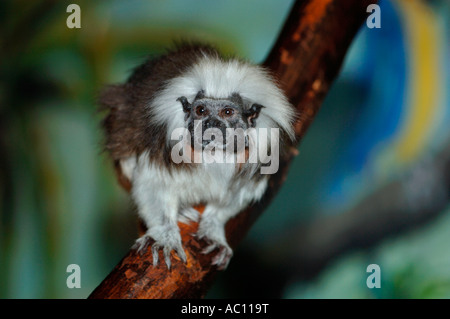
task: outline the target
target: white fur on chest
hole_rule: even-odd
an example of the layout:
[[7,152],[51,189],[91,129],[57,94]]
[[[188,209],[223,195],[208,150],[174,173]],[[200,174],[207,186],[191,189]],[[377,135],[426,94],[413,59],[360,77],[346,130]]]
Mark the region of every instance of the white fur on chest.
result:
[[238,207],[246,206],[250,202],[254,200],[259,200],[266,188],[267,182],[267,177],[255,183],[247,177],[239,178],[235,178],[236,169],[235,164],[220,163],[204,164],[199,164],[196,168],[191,170],[185,169],[174,169],[169,172],[166,168],[157,165],[148,161],[148,154],[142,154],[138,160],[131,158],[121,162],[124,174],[132,181],[133,186],[132,197],[148,197],[162,200],[175,206],[179,209],[184,207],[188,207],[202,203],[215,205],[225,207],[230,205]]

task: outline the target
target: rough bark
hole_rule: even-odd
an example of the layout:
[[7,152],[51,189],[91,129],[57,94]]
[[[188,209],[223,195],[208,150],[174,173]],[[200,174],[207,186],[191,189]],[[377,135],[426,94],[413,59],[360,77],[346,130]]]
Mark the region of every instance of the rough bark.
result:
[[[338,73],[348,47],[362,23],[367,17],[366,8],[371,3],[375,3],[375,0],[298,0],[294,5],[275,45],[264,63],[276,76],[291,102],[297,109],[300,115],[295,127],[298,140],[300,140],[319,108],[333,80]],[[216,267],[211,266],[211,260],[215,252],[205,256],[199,252],[206,244],[193,236],[197,228],[196,224],[188,225],[180,224],[181,235],[187,258],[187,265],[178,260],[173,262],[169,271],[163,262],[156,267],[151,266],[152,257],[150,248],[142,257],[131,249],[101,284],[93,292],[88,298],[199,298],[206,294],[217,272]],[[279,171],[271,177],[268,189],[261,202],[247,209],[228,222],[226,226],[227,239],[231,247],[235,248],[245,235],[253,223],[260,215],[282,185],[287,175],[289,164],[297,152],[294,148],[286,157],[281,159]]]

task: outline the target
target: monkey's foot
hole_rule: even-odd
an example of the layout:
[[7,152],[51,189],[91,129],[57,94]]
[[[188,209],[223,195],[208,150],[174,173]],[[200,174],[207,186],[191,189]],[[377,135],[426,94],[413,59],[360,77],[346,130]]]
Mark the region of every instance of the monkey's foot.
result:
[[214,256],[212,260],[212,264],[217,266],[219,270],[223,270],[226,269],[230,261],[233,254],[233,253],[232,249],[226,244],[216,243],[212,243],[204,249],[202,251],[203,254],[208,254],[214,250],[219,248],[219,252]]
[[148,230],[146,234],[138,239],[136,241],[132,248],[137,250],[138,253],[142,255],[146,252],[152,238],[155,241],[152,246],[153,266],[157,266],[159,261],[159,251],[162,247],[165,263],[170,270],[171,264],[171,252],[174,251],[183,262],[186,263],[186,255],[182,246],[181,237],[178,228],[170,227],[154,227]]
[[201,251],[204,254],[208,254],[217,249],[219,250],[217,254],[212,258],[212,264],[217,266],[219,270],[223,270],[227,268],[233,254],[233,252],[226,241],[224,233],[223,228],[219,228],[215,229],[213,228],[209,228],[205,232],[205,228],[201,227],[203,225],[200,225],[199,230],[197,234],[198,238],[202,239],[203,238],[209,245]]

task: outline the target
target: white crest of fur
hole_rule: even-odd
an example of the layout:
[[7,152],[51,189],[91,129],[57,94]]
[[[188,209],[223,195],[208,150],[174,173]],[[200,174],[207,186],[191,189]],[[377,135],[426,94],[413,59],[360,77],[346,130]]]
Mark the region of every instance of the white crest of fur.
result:
[[167,138],[169,142],[171,133],[176,128],[185,127],[184,112],[178,98],[184,95],[192,103],[199,90],[204,90],[206,96],[217,98],[227,98],[237,91],[244,99],[264,106],[256,122],[256,128],[279,128],[286,132],[290,138],[294,139],[293,123],[294,117],[294,111],[284,95],[273,79],[264,68],[236,60],[223,61],[219,58],[204,55],[190,68],[184,74],[169,81],[163,90],[158,93],[152,101],[150,109],[153,114],[153,120],[158,124],[168,123],[168,134]]

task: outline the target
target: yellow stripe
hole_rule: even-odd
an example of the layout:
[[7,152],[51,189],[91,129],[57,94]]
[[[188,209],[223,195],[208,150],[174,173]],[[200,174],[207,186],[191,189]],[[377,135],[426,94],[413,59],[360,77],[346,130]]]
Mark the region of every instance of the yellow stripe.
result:
[[441,49],[439,41],[439,26],[433,14],[427,6],[420,1],[412,0],[399,0],[397,2],[403,14],[404,25],[406,38],[409,43],[408,58],[408,86],[406,91],[408,94],[406,101],[407,108],[403,121],[400,135],[397,140],[397,157],[400,162],[408,162],[418,156],[425,146],[433,128],[433,122],[437,119],[439,109],[438,104],[440,90],[439,71],[439,53]]

